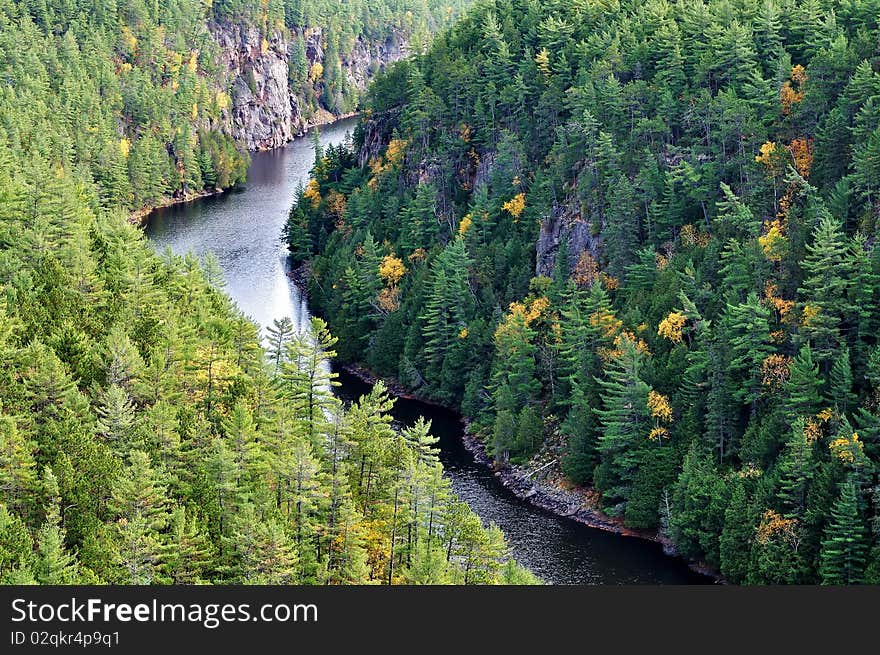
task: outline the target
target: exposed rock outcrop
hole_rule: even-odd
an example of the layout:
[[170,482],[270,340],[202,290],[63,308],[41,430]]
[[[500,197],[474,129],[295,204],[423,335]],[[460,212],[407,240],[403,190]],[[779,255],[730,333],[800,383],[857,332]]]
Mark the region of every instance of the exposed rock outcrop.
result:
[[568,270],[573,269],[582,253],[586,251],[596,260],[600,259],[601,237],[594,233],[592,224],[582,218],[575,208],[567,205],[556,205],[550,215],[542,220],[540,232],[536,247],[536,275],[552,276],[561,244],[565,241],[568,247]]
[[225,127],[229,134],[249,150],[260,150],[278,147],[290,141],[301,128],[301,115],[296,100],[290,92],[288,80],[288,40],[282,32],[276,30],[265,41],[257,27],[224,23],[212,25],[211,32],[220,48],[220,59],[226,70],[230,84],[231,105],[224,111]]

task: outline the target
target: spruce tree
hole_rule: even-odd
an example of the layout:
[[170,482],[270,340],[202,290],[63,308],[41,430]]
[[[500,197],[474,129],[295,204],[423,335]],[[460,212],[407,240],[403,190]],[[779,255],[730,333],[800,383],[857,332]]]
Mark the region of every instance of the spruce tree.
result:
[[779,488],[777,495],[781,503],[784,514],[787,518],[803,517],[807,502],[807,496],[812,479],[815,473],[814,446],[805,432],[805,422],[803,418],[799,418],[793,424],[791,433],[779,462]]

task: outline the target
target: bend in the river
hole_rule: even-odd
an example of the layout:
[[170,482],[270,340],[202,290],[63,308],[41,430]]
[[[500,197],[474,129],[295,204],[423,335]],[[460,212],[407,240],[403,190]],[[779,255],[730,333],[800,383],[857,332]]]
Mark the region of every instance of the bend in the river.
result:
[[[213,251],[225,276],[226,290],[242,310],[264,328],[275,319],[290,315],[295,325],[304,326],[310,317],[305,297],[288,276],[289,268],[280,235],[298,185],[306,182],[315,156],[311,139],[305,136],[278,150],[254,154],[244,189],[154,211],[147,223],[145,231],[159,252],[167,247],[179,254],[191,251],[198,255]],[[518,498],[502,486],[488,469],[476,463],[461,442],[462,425],[457,414],[405,398],[396,402],[395,419],[409,424],[421,414],[432,420],[433,433],[440,438],[441,459],[455,491],[485,522],[494,521],[505,532],[516,559],[547,582],[559,584],[700,583],[709,579],[690,571],[683,561],[665,556],[658,544],[608,533],[547,513]],[[323,128],[320,140],[322,145],[340,143],[355,124],[349,119]],[[351,399],[368,390],[365,384],[352,376],[342,374],[341,396]]]

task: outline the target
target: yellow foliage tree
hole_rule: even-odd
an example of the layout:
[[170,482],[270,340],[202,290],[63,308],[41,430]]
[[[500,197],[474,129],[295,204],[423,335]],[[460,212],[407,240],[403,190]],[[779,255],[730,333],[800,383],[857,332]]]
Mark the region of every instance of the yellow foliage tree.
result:
[[580,253],[577,262],[572,273],[572,279],[578,286],[585,287],[591,286],[598,277],[598,264],[589,251],[585,250]]
[[829,447],[833,455],[840,461],[848,465],[855,465],[864,461],[863,443],[861,441],[857,432],[853,432],[850,436],[844,435],[839,436],[830,442]]
[[793,105],[797,104],[803,101],[804,97],[803,86],[807,78],[805,69],[802,65],[798,64],[792,68],[790,76],[790,81],[785,81],[780,89],[780,102],[783,115],[789,115]]
[[322,78],[323,74],[323,65],[319,62],[315,62],[311,67],[309,73],[309,79],[312,83],[316,83]]
[[381,262],[379,268],[380,277],[390,286],[396,285],[407,271],[402,260],[393,254],[389,254],[384,257]]
[[310,201],[312,208],[317,208],[321,201],[320,188],[318,183],[314,178],[310,179],[305,188],[303,195],[304,198]]
[[652,416],[661,422],[668,423],[672,421],[672,409],[668,398],[652,389],[649,391],[647,404]]
[[502,209],[508,212],[517,221],[525,209],[526,200],[525,202],[525,193],[521,192],[502,205]]
[[344,217],[347,205],[346,197],[335,190],[332,190],[327,194],[326,203],[327,210],[339,219]]
[[386,170],[391,167],[399,166],[403,159],[408,142],[406,139],[392,139],[387,147],[385,155],[386,165]]
[[535,56],[535,62],[539,71],[543,76],[548,77],[551,75],[552,71],[550,67],[549,57],[549,53],[546,48],[542,48]]
[[756,532],[756,536],[757,540],[760,544],[765,545],[775,538],[780,538],[786,543],[793,546],[799,542],[800,538],[798,532],[798,521],[794,518],[785,518],[774,510],[766,510]]
[[815,306],[816,305],[805,304],[802,310],[802,326],[809,326],[819,315],[821,311],[819,307]]
[[672,422],[673,414],[668,398],[652,389],[649,391],[647,404],[652,416],[655,420],[655,424],[648,436],[649,440],[654,441],[661,445],[664,438],[669,436],[669,432],[663,424],[668,424]]
[[768,387],[775,388],[782,384],[789,376],[790,357],[775,353],[766,357],[762,363],[762,384]]
[[765,224],[765,231],[758,239],[760,245],[766,258],[771,261],[780,261],[784,255],[787,243],[782,222],[778,219],[774,219]]
[[658,327],[658,334],[674,343],[680,343],[683,338],[683,328],[686,322],[686,316],[678,312],[673,311],[668,314],[666,318],[661,321]]
[[[782,168],[780,160],[780,152],[777,148],[777,144],[771,140],[763,144],[760,148],[759,154],[755,156],[755,161],[764,165],[768,172],[772,175],[778,174]],[[784,155],[784,148],[782,152]]]

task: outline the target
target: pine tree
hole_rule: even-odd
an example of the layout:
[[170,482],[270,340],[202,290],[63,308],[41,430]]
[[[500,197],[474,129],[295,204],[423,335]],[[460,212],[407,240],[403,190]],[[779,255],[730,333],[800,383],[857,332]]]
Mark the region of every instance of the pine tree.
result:
[[321,438],[328,429],[327,416],[331,414],[338,401],[332,393],[333,387],[339,384],[336,380],[337,375],[330,366],[330,360],[337,354],[333,349],[338,339],[331,335],[324,320],[313,316],[310,322],[310,329],[298,333],[286,346],[286,361],[282,366],[282,386],[284,398],[296,419],[304,421],[309,440],[316,446],[321,445]]
[[496,462],[506,464],[509,459],[511,450],[515,448],[517,431],[516,417],[513,411],[506,408],[496,412],[494,424],[494,438],[492,446],[492,451]]
[[435,207],[437,191],[433,184],[421,184],[417,187],[413,200],[406,205],[401,217],[401,236],[399,243],[402,253],[410,254],[420,248],[429,249],[436,239],[438,228],[438,224]]
[[789,368],[789,376],[784,385],[785,396],[784,401],[784,408],[787,419],[793,423],[799,418],[805,419],[814,415],[821,409],[822,400],[819,391],[821,387],[818,365],[814,364],[812,349],[806,344],[801,347],[797,356],[793,359]]
[[273,325],[267,328],[268,336],[268,352],[275,374],[280,373],[281,365],[285,362],[286,348],[287,344],[291,339],[294,333],[294,327],[290,317],[283,317],[280,319],[273,319]]
[[673,488],[672,509],[669,528],[674,542],[681,551],[691,557],[703,557],[720,566],[720,537],[723,532],[727,504],[726,488],[723,479],[719,478],[711,459],[700,448],[696,439],[691,445],[685,457],[681,473]]
[[811,343],[816,360],[826,374],[830,371],[832,359],[839,354],[841,343],[841,330],[842,317],[848,313],[847,292],[850,276],[847,254],[847,247],[841,225],[825,211],[821,215],[814,231],[812,243],[806,245],[807,253],[802,264],[806,274],[803,285],[798,291],[801,301],[802,320],[800,330],[800,338]]
[[[243,471],[239,468],[235,454],[225,439],[214,437],[207,451],[204,463],[204,471],[206,478],[206,501],[204,509],[210,518],[215,522],[212,528],[212,534],[219,535],[223,547],[222,538],[229,536],[234,521],[249,499],[248,489],[243,483]],[[227,554],[221,549],[221,557]]]
[[808,491],[815,472],[814,448],[805,431],[805,422],[803,418],[799,418],[794,422],[791,434],[779,462],[779,489],[777,494],[782,506],[786,518],[802,518],[806,508]]
[[735,480],[729,504],[724,517],[724,523],[719,544],[720,561],[722,574],[734,584],[740,584],[746,581],[751,565],[750,554],[757,524],[757,517],[742,480]]
[[835,359],[831,369],[829,381],[829,400],[840,414],[846,415],[856,408],[857,402],[857,397],[853,390],[853,376],[848,347],[843,349],[840,356]]
[[237,569],[236,581],[241,584],[272,585],[289,585],[298,583],[298,563],[295,545],[285,531],[282,523],[275,519],[256,515],[251,507],[237,517],[230,540],[239,562]]
[[128,456],[129,464],[113,485],[110,508],[116,520],[115,526],[118,545],[118,563],[121,569],[122,580],[130,584],[148,584],[155,581],[163,542],[162,533],[168,522],[168,501],[162,471],[154,469],[147,454],[138,450],[132,450]]
[[140,373],[144,366],[144,362],[136,347],[126,333],[122,326],[117,324],[113,326],[106,339],[107,361],[107,382],[111,387],[115,385],[127,388]]
[[221,422],[228,447],[233,457],[237,484],[243,484],[248,476],[257,475],[264,471],[264,454],[258,440],[257,430],[251,414],[244,400],[240,399],[232,409],[231,414]]
[[566,450],[562,462],[562,467],[567,477],[577,484],[584,484],[591,481],[596,462],[599,433],[597,429],[597,418],[593,408],[599,404],[590,401],[583,392],[582,387],[579,383],[572,387],[571,394],[570,407],[560,431],[567,436]]
[[300,202],[296,202],[291,208],[283,230],[282,237],[288,248],[293,264],[297,265],[308,260],[312,253],[313,245],[308,216],[302,207]]
[[134,441],[135,409],[130,397],[123,387],[112,383],[104,392],[101,405],[97,411],[99,417],[98,424],[99,434],[117,454],[124,456],[131,448],[140,446]]
[[831,518],[825,531],[825,535],[820,554],[820,573],[823,585],[857,584],[863,581],[866,562],[867,541],[863,519],[859,513],[856,486],[850,480],[840,485],[840,494],[831,511]]
[[5,415],[0,417],[0,492],[2,500],[8,507],[21,516],[28,516],[36,509],[31,501],[37,489],[36,463],[34,457],[35,446],[27,441],[24,434],[19,431],[13,418]]
[[642,356],[633,342],[624,338],[617,356],[606,370],[606,378],[599,381],[603,391],[603,407],[594,409],[603,427],[599,442],[600,465],[596,472],[596,485],[607,501],[627,500],[633,480],[641,460],[640,453],[651,429],[650,416],[647,405],[649,387],[641,378]]
[[[5,505],[0,504],[0,584],[27,584],[27,582],[16,582],[17,579],[24,579],[32,576],[30,569],[32,565],[33,555],[33,540],[24,522],[15,514],[10,512]],[[36,579],[30,582],[35,583]]]
[[179,506],[172,511],[170,521],[170,532],[167,543],[161,547],[161,562],[159,569],[163,577],[172,584],[199,584],[210,579],[211,568],[215,556],[214,547],[204,529],[200,524],[197,514],[188,511],[183,507]]
[[739,385],[734,392],[734,396],[743,403],[751,405],[751,410],[753,417],[757,411],[757,402],[761,394],[762,372],[762,365],[765,358],[771,351],[769,332],[769,310],[761,304],[755,293],[749,293],[745,303],[737,304],[728,304],[726,310],[726,319],[730,336],[731,359],[729,365],[729,370],[739,381]]
[[46,467],[43,477],[43,487],[48,500],[45,522],[38,531],[36,537],[36,558],[33,568],[34,578],[41,584],[52,585],[75,584],[79,582],[79,568],[75,557],[68,551],[65,543],[67,534],[61,523],[59,490],[57,481],[51,469]]
[[435,260],[431,269],[431,281],[423,312],[418,318],[422,323],[422,335],[424,339],[424,352],[428,365],[426,376],[431,382],[439,379],[445,357],[454,342],[468,325],[473,305],[473,299],[470,288],[469,275],[470,260],[463,239],[459,237],[449,244]]

